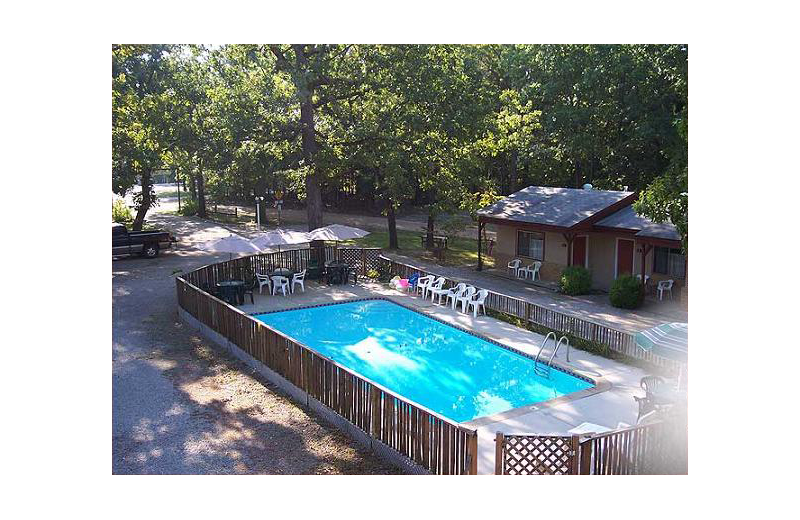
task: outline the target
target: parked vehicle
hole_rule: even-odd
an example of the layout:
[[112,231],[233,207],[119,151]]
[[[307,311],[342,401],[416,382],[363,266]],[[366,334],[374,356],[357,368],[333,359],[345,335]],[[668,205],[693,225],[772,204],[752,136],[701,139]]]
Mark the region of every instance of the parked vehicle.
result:
[[160,250],[172,248],[177,239],[169,234],[169,232],[160,230],[150,231],[129,232],[124,224],[112,223],[112,256],[117,256],[138,254],[147,258],[154,258],[158,256]]

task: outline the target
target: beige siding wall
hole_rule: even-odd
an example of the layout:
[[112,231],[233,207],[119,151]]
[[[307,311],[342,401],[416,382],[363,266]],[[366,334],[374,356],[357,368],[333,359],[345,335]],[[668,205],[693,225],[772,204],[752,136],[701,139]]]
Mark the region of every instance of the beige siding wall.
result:
[[[615,270],[617,238],[630,238],[624,235],[615,235],[607,233],[591,233],[587,235],[588,258],[588,268],[592,271],[593,288],[608,291],[615,278]],[[540,273],[543,280],[557,282],[563,269],[567,264],[567,254],[568,248],[564,246],[566,242],[562,234],[554,232],[546,232],[544,258]],[[517,227],[505,226],[496,226],[497,239],[494,250],[497,268],[504,268],[516,255]],[[666,275],[652,273],[654,254],[651,250],[646,259],[645,272],[651,276],[650,286],[653,293],[658,280],[669,279]],[[635,241],[634,246],[633,269],[634,274],[641,274],[641,243]],[[682,291],[685,281],[675,279],[674,297],[683,299]],[[530,264],[534,260],[519,256],[524,266]]]
[[[560,277],[561,272],[566,263],[567,255],[566,248],[561,245],[566,242],[560,233],[545,232],[544,259],[540,272],[542,280],[557,281]],[[505,267],[513,258],[521,258],[523,265],[528,265],[535,260],[516,256],[518,228],[511,226],[497,226],[497,240],[494,251],[496,266],[500,268]]]

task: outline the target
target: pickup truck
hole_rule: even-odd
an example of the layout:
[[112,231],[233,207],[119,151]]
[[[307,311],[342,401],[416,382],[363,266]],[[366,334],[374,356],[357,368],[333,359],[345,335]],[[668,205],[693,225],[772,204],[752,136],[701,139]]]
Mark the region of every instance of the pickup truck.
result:
[[160,250],[171,248],[177,240],[167,232],[159,230],[151,231],[129,232],[124,224],[112,223],[112,256],[130,255],[137,254],[141,255],[147,258],[154,258],[158,256]]

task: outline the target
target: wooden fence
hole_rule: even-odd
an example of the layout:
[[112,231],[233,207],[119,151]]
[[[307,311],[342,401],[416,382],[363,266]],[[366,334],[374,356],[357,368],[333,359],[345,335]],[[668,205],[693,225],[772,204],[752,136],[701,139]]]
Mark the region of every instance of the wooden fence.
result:
[[[633,358],[640,359],[661,367],[676,371],[680,370],[680,363],[655,355],[636,346],[635,339],[633,335],[596,322],[565,313],[514,297],[490,291],[484,304],[487,309],[508,314],[535,324],[555,330],[562,333],[568,333],[578,338],[603,344],[612,350]],[[441,276],[420,268],[399,262],[382,256],[381,261],[387,264],[391,274],[407,278],[413,274]],[[462,281],[445,277],[445,288],[451,287]]]
[[402,397],[300,344],[199,288],[196,284],[211,283],[244,267],[263,266],[270,262],[308,262],[307,249],[240,258],[205,267],[176,279],[179,306],[199,321],[228,340],[273,371],[375,439],[435,474],[477,474],[477,433]]
[[[219,263],[206,266],[183,276],[185,280],[199,288],[212,287],[219,281],[232,278],[236,279],[241,278],[243,270],[253,270],[266,273],[280,267],[284,267],[299,270],[307,268],[313,256],[313,249],[303,248],[246,256]],[[381,248],[345,248],[325,247],[325,259],[334,259],[347,262],[354,266],[360,276],[365,276],[371,270],[377,270],[381,264]]]
[[679,419],[666,421],[636,426],[590,436],[562,436],[508,435],[498,432],[496,439],[496,456],[495,473],[513,475],[558,474],[611,475],[688,474],[688,432],[685,422]]

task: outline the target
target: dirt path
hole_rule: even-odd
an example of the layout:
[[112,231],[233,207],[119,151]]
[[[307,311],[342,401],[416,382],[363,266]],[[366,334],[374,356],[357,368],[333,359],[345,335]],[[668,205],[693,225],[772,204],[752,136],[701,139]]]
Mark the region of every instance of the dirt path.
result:
[[238,473],[278,474],[373,474],[398,473],[395,469],[355,446],[347,437],[294,404],[252,373],[246,366],[190,332],[176,319],[175,272],[186,271],[228,256],[203,254],[191,245],[227,232],[224,228],[201,221],[155,214],[149,220],[154,225],[168,227],[179,234],[182,242],[178,251],[165,253],[154,261],[137,258],[114,260],[112,264],[112,388],[113,474],[215,474]]
[[[387,218],[379,216],[346,214],[326,211],[323,215],[323,221],[326,225],[335,223],[358,227],[372,231],[384,231],[388,229]],[[283,209],[282,214],[282,227],[296,228],[300,230],[306,230],[307,215],[305,209]],[[399,230],[423,233],[426,223],[426,217],[421,214],[400,216],[396,222]],[[160,199],[158,206],[151,209],[147,216],[148,221],[159,214],[176,212],[178,208],[177,197],[167,197]],[[465,228],[459,232],[458,236],[473,239],[477,237],[477,227],[469,221],[469,217],[464,215]],[[255,217],[255,207],[239,205],[219,205],[217,208],[232,211],[235,206],[241,214]],[[156,193],[167,193],[176,190],[175,185],[156,185]],[[267,209],[268,218],[274,223],[277,219],[277,209],[270,206]],[[129,195],[126,200],[132,205],[131,195]],[[489,237],[493,238],[494,233],[489,231]]]

